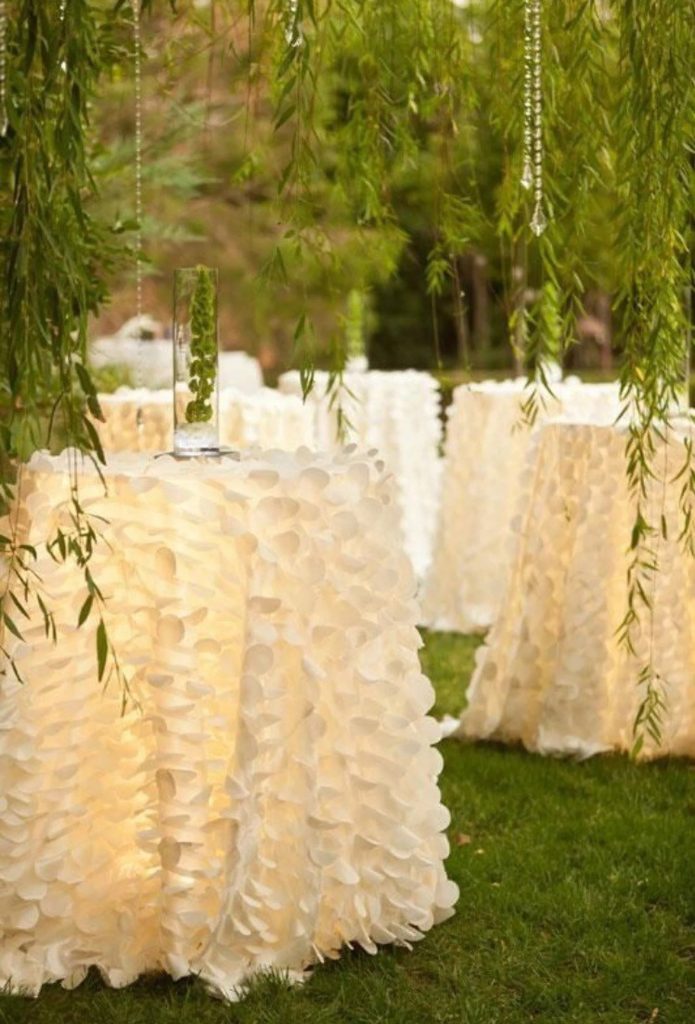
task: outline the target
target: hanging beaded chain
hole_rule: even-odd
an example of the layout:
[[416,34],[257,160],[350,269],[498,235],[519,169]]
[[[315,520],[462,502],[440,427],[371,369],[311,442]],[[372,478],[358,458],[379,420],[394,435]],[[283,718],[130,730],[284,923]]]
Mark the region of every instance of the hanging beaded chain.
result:
[[0,0],[0,137],[6,136],[9,126],[7,104],[7,68],[6,53],[7,21],[5,4],[5,0]]
[[524,189],[529,190],[533,187],[534,182],[533,167],[533,92],[532,28],[533,23],[531,14],[532,2],[525,0],[524,7],[524,112],[523,135],[523,169],[521,179],[521,183]]
[[[60,24],[64,29],[66,18],[66,14],[67,0],[60,0],[59,8],[59,12]],[[61,62],[61,69],[63,72],[67,72],[67,63],[64,58]]]
[[285,25],[285,38],[288,45],[297,48],[302,46],[303,42],[303,34],[299,16],[299,5],[298,0],[289,0],[289,5],[287,11]]
[[[135,238],[136,274],[136,301],[137,349],[135,383],[139,393],[142,388],[142,357],[143,353],[142,328],[143,288],[142,255],[143,248],[142,231],[143,204],[142,199],[142,88],[140,12],[140,0],[132,0],[134,54],[135,126],[135,217],[137,224]],[[136,424],[138,431],[142,431],[144,420],[142,405],[139,400],[136,415]]]
[[542,74],[542,0],[525,0],[524,7],[524,106],[523,167],[521,183],[526,190],[533,190],[534,206],[530,226],[535,236],[540,236],[548,226],[544,207],[543,166],[543,97]]

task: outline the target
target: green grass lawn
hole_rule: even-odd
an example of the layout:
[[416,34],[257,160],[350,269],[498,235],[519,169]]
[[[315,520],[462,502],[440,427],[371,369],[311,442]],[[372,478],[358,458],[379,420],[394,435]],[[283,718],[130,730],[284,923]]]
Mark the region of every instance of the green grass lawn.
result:
[[[431,932],[412,952],[386,949],[377,958],[360,953],[346,954],[339,962],[318,968],[306,986],[291,991],[272,979],[256,985],[244,1003],[229,1007],[210,998],[199,984],[150,978],[122,991],[110,991],[93,975],[74,993],[51,986],[36,1002],[8,996],[0,999],[0,1024],[223,1024],[525,1024],[532,1021],[542,1024],[695,1024],[695,767],[683,761],[636,766],[623,758],[603,757],[581,764],[549,760],[494,746],[467,746],[451,739],[444,743],[443,797],[452,811],[450,872],[462,891],[455,918]],[[423,661],[437,688],[439,713],[461,709],[476,642],[466,638],[430,635]]]

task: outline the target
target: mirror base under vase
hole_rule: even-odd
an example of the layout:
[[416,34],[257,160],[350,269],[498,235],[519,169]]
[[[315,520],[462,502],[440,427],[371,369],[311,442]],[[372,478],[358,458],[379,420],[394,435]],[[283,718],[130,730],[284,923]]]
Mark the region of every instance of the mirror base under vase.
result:
[[171,457],[181,460],[187,460],[197,458],[213,458],[228,457],[232,458],[236,461],[240,461],[241,457],[240,451],[229,447],[220,447],[216,448],[178,451],[174,449],[169,451],[160,452],[155,455],[154,458]]

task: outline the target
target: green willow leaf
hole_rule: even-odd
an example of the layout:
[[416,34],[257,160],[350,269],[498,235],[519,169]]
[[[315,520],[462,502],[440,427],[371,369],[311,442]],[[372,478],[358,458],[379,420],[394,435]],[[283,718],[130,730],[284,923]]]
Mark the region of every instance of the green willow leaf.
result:
[[98,679],[100,682],[103,678],[106,666],[108,654],[108,642],[106,628],[103,619],[100,619],[97,629],[96,634],[97,662],[98,666]]
[[14,636],[21,641],[25,641],[21,632],[12,619],[7,613],[3,611],[2,618],[5,625]]
[[30,615],[25,606],[20,602],[14,592],[10,592],[9,596],[17,609],[24,618],[30,620]]
[[89,594],[83,603],[78,616],[78,628],[82,626],[89,616],[94,600],[93,594]]

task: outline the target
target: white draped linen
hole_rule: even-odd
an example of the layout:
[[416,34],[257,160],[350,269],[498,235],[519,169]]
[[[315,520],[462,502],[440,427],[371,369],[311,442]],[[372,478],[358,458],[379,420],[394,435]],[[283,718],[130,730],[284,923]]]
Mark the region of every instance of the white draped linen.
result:
[[[220,392],[220,444],[234,448],[250,447],[275,448],[293,451],[302,446],[313,447],[314,429],[311,411],[296,397],[283,395],[272,389],[264,388],[251,394],[245,394],[228,387]],[[157,452],[171,451],[173,443],[173,401],[171,389],[157,390],[120,388],[115,393],[98,396],[106,423],[94,422],[106,452],[130,451]],[[142,427],[138,428],[136,420],[138,409],[143,413]]]
[[645,690],[637,684],[640,670],[651,662],[662,687],[666,703],[661,746],[647,734],[644,755],[695,755],[695,561],[677,541],[683,521],[678,499],[684,481],[673,479],[686,460],[681,437],[659,448],[655,462],[657,473],[646,506],[648,520],[657,528],[652,543],[659,569],[646,589],[653,604],[653,622],[647,608],[639,606],[639,623],[632,633],[636,652],[632,657],[615,636],[628,607],[627,577],[636,505],[626,482],[626,430],[610,427],[557,423],[544,426],[534,439],[523,477],[523,511],[513,524],[513,567],[497,622],[477,654],[477,665],[459,731],[460,736],[521,742],[530,751],[586,757],[602,751],[629,751],[634,744],[633,723]]
[[[495,622],[510,566],[510,523],[519,505],[522,473],[533,431],[525,422],[521,405],[528,396],[525,380],[463,385],[456,387],[448,414],[441,497],[432,564],[422,596],[424,621],[430,628],[468,633],[484,631]],[[538,409],[537,425],[557,416],[597,423],[613,423],[621,411],[617,385],[589,385],[571,381],[553,385],[554,398],[544,395]]]
[[[125,366],[136,380],[141,380],[148,388],[155,389],[171,388],[173,381],[173,341],[165,339],[141,340],[136,338],[115,336],[95,340],[90,344],[89,353],[90,364],[97,369],[109,366]],[[219,379],[221,388],[233,388],[245,394],[252,394],[263,387],[263,376],[258,360],[241,351],[221,351],[219,355]]]
[[34,995],[47,981],[76,986],[94,964],[110,985],[123,986],[145,971],[164,969],[174,977],[197,974],[217,993],[235,999],[243,982],[269,967],[293,976],[352,942],[373,953],[378,943],[408,944],[451,914],[458,890],[444,875],[449,815],[439,800],[438,726],[427,714],[434,692],[419,666],[413,571],[395,544],[393,487],[382,464],[349,451],[331,458],[304,451],[202,461],[115,454],[106,472],[109,497],[90,464],[79,469],[80,502],[103,533],[89,566],[107,600],[104,621],[133,694],[123,714],[119,680],[96,683],[95,613],[78,629],[78,614],[88,590],[74,561],[58,564],[45,553],[46,540],[71,528],[67,458],[37,454],[21,474],[20,540],[36,546],[44,600],[55,616],[58,644],[46,640],[40,615],[23,622],[24,642],[5,634],[23,683],[9,671],[0,679],[0,985]]
[[[346,438],[362,447],[376,449],[395,477],[404,548],[418,577],[424,579],[431,561],[439,500],[441,472],[440,446],[442,438],[442,425],[440,417],[441,397],[439,384],[430,374],[412,370],[383,372],[374,370],[365,372],[346,372],[338,400],[332,402],[327,392],[330,377],[324,372],[317,372],[314,387],[306,402],[314,416],[316,444],[320,449],[329,450],[339,447],[338,408],[340,403],[346,418]],[[280,377],[279,388],[284,394],[301,395],[300,375],[294,371]]]

